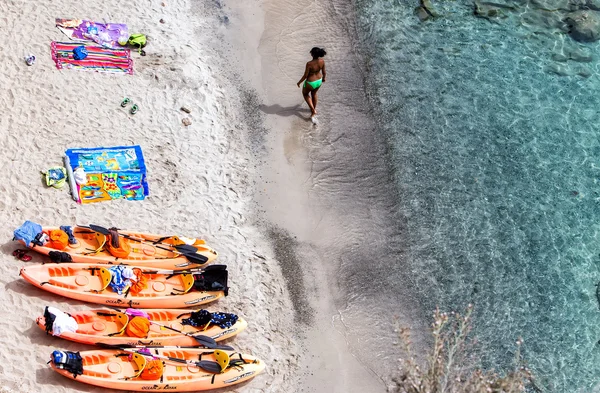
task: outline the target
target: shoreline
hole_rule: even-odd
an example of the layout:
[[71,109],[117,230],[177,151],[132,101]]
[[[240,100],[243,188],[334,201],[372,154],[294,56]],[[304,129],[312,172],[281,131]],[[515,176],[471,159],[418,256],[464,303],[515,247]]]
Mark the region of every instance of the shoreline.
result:
[[[298,335],[305,354],[300,360],[301,385],[305,391],[385,392],[398,365],[388,364],[384,370],[378,370],[377,361],[364,356],[364,343],[360,337],[361,332],[370,328],[361,315],[357,315],[348,307],[345,283],[339,279],[345,247],[355,248],[354,241],[345,238],[349,225],[357,224],[347,214],[350,205],[357,209],[353,211],[369,220],[370,208],[354,198],[353,191],[344,190],[345,163],[337,150],[353,150],[338,122],[344,114],[357,121],[356,127],[375,127],[368,118],[368,108],[347,100],[353,94],[365,95],[357,65],[353,46],[347,42],[349,20],[336,18],[341,6],[317,6],[306,1],[266,0],[226,5],[232,12],[232,25],[243,26],[241,35],[230,39],[237,44],[239,64],[244,66],[244,79],[258,95],[249,105],[261,102],[260,113],[253,116],[254,121],[261,120],[260,124],[252,123],[257,128],[265,127],[269,130],[264,139],[260,166],[257,170],[256,221],[268,233],[275,226],[280,236],[295,240],[282,255],[289,254],[288,258],[277,257],[298,315],[306,314],[306,301],[311,309],[309,323],[303,323]],[[309,111],[295,83],[302,72],[310,47],[324,45],[328,51],[328,81],[320,92],[321,123],[314,128],[309,120]],[[315,42],[308,33],[309,26],[328,20],[326,29],[327,40]],[[391,320],[388,325],[376,327],[388,333],[383,338],[389,346],[395,339]],[[351,19],[351,6],[345,5],[344,18]],[[335,194],[348,198],[340,204]],[[319,15],[316,21],[308,22],[313,14]],[[297,274],[296,265],[301,265],[302,275]],[[349,325],[362,330],[351,330]],[[286,277],[286,271],[294,273]]]

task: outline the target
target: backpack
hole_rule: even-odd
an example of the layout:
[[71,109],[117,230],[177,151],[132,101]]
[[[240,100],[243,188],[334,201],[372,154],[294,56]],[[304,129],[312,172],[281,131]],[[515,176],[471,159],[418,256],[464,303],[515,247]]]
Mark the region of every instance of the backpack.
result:
[[141,49],[145,47],[147,43],[147,39],[146,35],[142,34],[132,34],[127,42],[127,44],[135,47],[138,47],[140,53],[144,51]]

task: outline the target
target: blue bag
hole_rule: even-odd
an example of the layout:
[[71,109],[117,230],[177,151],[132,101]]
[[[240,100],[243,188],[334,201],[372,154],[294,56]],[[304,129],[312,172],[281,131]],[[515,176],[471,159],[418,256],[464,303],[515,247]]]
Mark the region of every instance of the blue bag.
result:
[[80,46],[79,46],[73,49],[73,58],[76,60],[81,60],[85,59],[88,55],[88,52],[84,45]]
[[33,240],[34,241],[38,234],[42,233],[42,225],[29,221],[25,221],[25,223],[14,231],[14,240],[22,240],[28,248]]

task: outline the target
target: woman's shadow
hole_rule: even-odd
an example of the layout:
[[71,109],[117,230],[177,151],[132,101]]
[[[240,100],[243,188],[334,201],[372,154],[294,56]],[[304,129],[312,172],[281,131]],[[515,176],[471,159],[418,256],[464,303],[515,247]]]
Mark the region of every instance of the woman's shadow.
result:
[[294,106],[287,107],[283,107],[278,104],[269,106],[265,105],[260,105],[259,108],[262,111],[267,114],[274,114],[280,116],[287,117],[292,116],[296,116],[304,120],[309,119],[309,116],[303,116],[303,113],[307,113],[310,114],[310,109],[301,107],[301,103]]

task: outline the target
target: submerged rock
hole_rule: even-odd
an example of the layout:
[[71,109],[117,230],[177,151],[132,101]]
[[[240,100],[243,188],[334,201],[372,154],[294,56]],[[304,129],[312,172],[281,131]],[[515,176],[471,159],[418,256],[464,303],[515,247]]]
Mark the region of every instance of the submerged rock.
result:
[[546,72],[555,74],[561,76],[570,76],[571,74],[568,68],[561,64],[553,63],[549,64],[546,68]]
[[[536,8],[541,10],[548,11],[552,12],[561,10],[562,11],[571,11],[579,7],[573,7],[573,0],[531,0],[531,4]],[[580,1],[576,0],[574,1]]]
[[577,75],[578,75],[584,78],[588,78],[592,76],[592,72],[589,68],[585,67],[581,67],[576,70]]
[[600,11],[600,0],[587,0],[586,3],[587,8],[591,9],[592,10]]
[[588,63],[593,61],[593,55],[588,51],[583,49],[577,48],[567,48],[562,49],[560,53],[552,53],[552,60],[559,62],[566,62],[570,60],[573,61],[583,63]]
[[503,18],[507,17],[504,11],[512,11],[516,10],[516,7],[508,4],[502,4],[490,2],[483,2],[476,0],[474,2],[474,14],[478,17],[484,18],[490,20],[493,18]]
[[593,42],[600,39],[600,14],[596,11],[587,10],[585,11],[577,11],[569,13],[568,15],[564,20],[568,28],[568,34],[574,39],[581,42]]
[[439,16],[439,15],[435,10],[432,5],[430,0],[420,0],[420,6],[416,7],[415,12],[419,18],[421,22],[422,22],[431,18],[434,18]]
[[589,50],[575,48],[567,52],[568,55],[571,60],[578,62],[583,62],[587,63],[593,61],[593,57]]
[[431,17],[423,7],[420,6],[415,8],[415,13],[421,22],[423,22],[427,20]]
[[599,11],[600,9],[600,0],[570,0],[569,3],[571,8],[570,9],[571,11],[580,10],[587,10],[587,9]]

